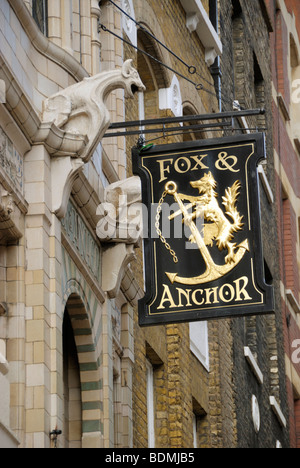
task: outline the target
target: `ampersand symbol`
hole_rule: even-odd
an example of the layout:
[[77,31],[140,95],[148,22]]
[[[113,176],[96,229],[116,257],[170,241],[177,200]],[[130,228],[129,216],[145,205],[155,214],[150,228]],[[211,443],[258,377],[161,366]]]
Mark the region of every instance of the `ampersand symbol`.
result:
[[[221,152],[218,156],[218,160],[215,165],[218,170],[224,171],[228,170],[236,173],[241,171],[239,170],[234,170],[234,168],[238,162],[238,158],[235,156],[230,156],[225,152]],[[227,161],[232,161],[232,164],[228,164],[230,163]]]

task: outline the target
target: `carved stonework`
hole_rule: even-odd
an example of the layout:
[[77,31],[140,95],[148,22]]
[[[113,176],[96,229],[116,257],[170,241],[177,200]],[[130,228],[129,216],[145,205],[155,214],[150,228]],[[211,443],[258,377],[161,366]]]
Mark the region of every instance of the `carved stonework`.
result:
[[17,227],[14,221],[13,217],[15,209],[15,206],[12,195],[4,190],[0,189],[0,245],[4,245],[8,242],[14,241],[20,239],[22,236],[22,234]]
[[0,165],[8,176],[10,180],[21,193],[23,192],[23,159],[13,146],[14,145],[0,126]]
[[[113,90],[121,88],[125,90],[126,97],[131,98],[136,91],[144,91],[145,88],[137,72],[132,66],[132,60],[127,60],[121,69],[101,73],[91,77],[85,78],[82,82],[75,84],[47,99],[43,104],[42,126],[37,138],[44,138],[50,149],[50,153],[54,156],[65,156],[69,155],[81,158],[84,163],[89,161],[110,124],[110,116],[106,104],[107,97]],[[46,131],[56,133],[51,137]]]
[[140,243],[142,236],[142,221],[143,217],[141,201],[141,182],[139,177],[132,177],[112,184],[105,189],[104,202],[98,208],[97,213],[100,217],[96,231],[98,236],[102,242],[108,243],[107,248],[103,251],[102,264],[103,279],[102,286],[103,290],[107,292],[110,298],[114,298],[118,295],[127,265],[135,259],[135,249]]
[[122,0],[122,8],[126,13],[128,15],[122,15],[123,28],[127,36],[131,42],[134,46],[137,46],[137,29],[134,25],[134,23],[128,18],[132,16],[135,20],[135,15],[134,8],[132,0]]
[[140,242],[142,234],[142,216],[141,193],[141,182],[139,177],[134,176],[125,180],[117,182],[108,186],[105,190],[104,201],[99,207],[97,213],[100,217],[97,227],[97,235],[101,241],[106,242],[133,244],[137,246]]
[[35,137],[35,144],[44,144],[51,157],[52,197],[52,209],[60,219],[65,216],[72,185],[83,165],[89,161],[107,130],[110,124],[110,115],[106,105],[107,98],[112,91],[120,88],[125,90],[125,97],[132,98],[136,91],[144,91],[145,89],[137,71],[132,67],[132,60],[127,60],[121,69],[117,69],[86,78],[82,82],[75,84],[47,99],[43,105],[42,123]]
[[72,203],[69,202],[66,215],[64,219],[62,219],[62,226],[65,232],[67,238],[72,246],[80,257],[94,278],[100,282],[101,270],[100,266],[101,262],[101,256],[100,249],[93,236],[87,227],[84,221]]

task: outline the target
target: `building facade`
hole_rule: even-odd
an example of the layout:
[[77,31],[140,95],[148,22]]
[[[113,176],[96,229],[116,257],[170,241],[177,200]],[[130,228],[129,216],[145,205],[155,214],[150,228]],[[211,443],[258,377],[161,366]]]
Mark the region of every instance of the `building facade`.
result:
[[[0,446],[35,448],[122,448],[126,447],[147,448],[273,448],[299,445],[299,369],[298,354],[299,272],[299,142],[297,136],[299,29],[296,6],[291,1],[201,0],[82,0],[3,0],[0,5],[0,312]],[[147,128],[139,128],[140,135],[108,137],[108,109],[111,123],[232,111],[233,106],[247,109],[266,108],[264,116],[234,119],[235,134],[266,131],[267,163],[259,168],[261,195],[262,228],[266,279],[275,289],[275,315],[140,329],[136,303],[143,295],[143,255],[139,235],[122,236],[122,228],[128,233],[128,217],[122,212],[141,199],[139,181],[132,176],[131,150],[141,135],[147,143],[167,143],[221,137],[229,133],[204,129],[182,133],[186,126],[171,134],[158,127],[156,134],[147,135]],[[117,215],[117,230],[106,224],[108,205]]]
[[299,303],[299,212],[300,208],[299,197],[300,179],[299,148],[299,63],[300,51],[299,46],[300,16],[299,7],[294,1],[276,2],[269,2],[268,6],[274,31],[271,38],[272,48],[272,95],[274,138],[274,157],[276,186],[278,233],[279,243],[280,288],[281,296],[282,318],[284,333],[284,345],[286,368],[291,447],[299,449]]
[[[116,73],[115,68],[123,65],[122,48],[101,44],[98,28],[100,9],[97,2],[9,2],[5,0],[1,5],[1,288],[1,446],[42,447],[100,447],[117,445],[132,446],[132,384],[133,346],[132,307],[141,291],[127,263],[133,258],[133,245],[104,245],[96,235],[97,209],[104,200],[105,187],[125,177],[124,143],[115,141],[108,147],[110,156],[98,144],[97,137],[93,140],[86,136],[86,126],[97,130],[106,125],[107,112],[103,102],[89,110],[90,98],[85,96],[96,84],[105,95],[115,87],[130,74],[130,64]],[[123,100],[124,90],[111,95],[109,104],[112,120],[124,120]],[[86,91],[84,78],[96,75],[105,69],[111,71],[108,91],[106,82],[90,80]],[[46,99],[79,82],[73,95],[59,95],[51,101]],[[115,21],[114,12],[107,11],[108,21]],[[71,113],[78,108],[79,119]],[[94,149],[88,152],[90,143]]]

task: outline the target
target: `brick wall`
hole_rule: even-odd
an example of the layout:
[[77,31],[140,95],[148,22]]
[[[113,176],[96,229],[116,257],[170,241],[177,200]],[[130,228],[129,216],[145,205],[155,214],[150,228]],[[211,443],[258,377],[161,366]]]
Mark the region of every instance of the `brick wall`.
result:
[[[288,432],[282,429],[270,407],[269,396],[275,396],[283,412],[287,415],[282,325],[276,216],[277,204],[271,206],[261,186],[261,201],[263,236],[266,263],[275,284],[276,298],[276,315],[267,318],[225,320],[209,323],[210,369],[209,374],[190,351],[188,325],[181,325],[144,329],[138,326],[137,311],[135,315],[135,362],[133,386],[134,428],[134,446],[146,447],[148,443],[147,390],[146,359],[152,363],[154,371],[154,402],[156,447],[190,447],[193,442],[193,417],[197,417],[197,434],[199,447],[275,447],[277,439],[284,446],[288,446]],[[223,109],[231,110],[231,102],[236,98],[246,107],[266,107],[266,114],[263,119],[249,118],[249,126],[263,125],[267,127],[267,145],[268,163],[265,169],[271,189],[276,193],[275,163],[273,155],[272,118],[271,59],[268,27],[263,16],[259,0],[251,2],[224,0],[220,4],[220,22],[223,53],[221,60]],[[189,35],[185,25],[185,15],[179,1],[143,2],[136,0],[135,5],[136,19],[148,25],[152,32],[188,63],[195,65],[208,80],[212,80],[204,60],[203,48],[195,34]],[[145,118],[160,117],[171,114],[158,108],[158,89],[169,86],[172,77],[170,73],[139,56],[130,48],[125,46],[124,58],[134,57],[147,88],[145,99]],[[184,101],[201,113],[217,110],[216,100],[203,93],[191,99],[195,94],[193,87],[180,80]],[[185,75],[185,67],[162,50],[158,51],[143,34],[138,34],[140,45]],[[244,357],[244,346],[250,346],[264,375],[264,385],[259,385]],[[252,419],[251,406],[252,394],[257,396],[261,410],[262,426],[259,434],[255,433]],[[136,138],[126,138],[127,170],[131,175],[131,149],[136,143]],[[126,120],[136,120],[138,113],[137,100],[126,107]],[[142,285],[142,256],[139,252],[137,262],[132,267]],[[154,143],[169,143],[173,141],[170,136]]]
[[[279,278],[281,282],[281,304],[286,370],[287,403],[289,412],[290,438],[291,447],[299,447],[299,408],[298,399],[300,394],[299,381],[299,365],[292,359],[293,345],[300,337],[297,315],[286,295],[286,290],[290,289],[298,302],[299,298],[299,246],[298,227],[300,187],[300,172],[299,155],[293,140],[295,122],[293,122],[293,103],[291,97],[292,84],[290,80],[292,76],[291,44],[290,37],[299,38],[299,12],[298,3],[291,0],[279,1],[275,12],[275,2],[269,0],[268,4],[272,21],[274,25],[274,32],[271,37],[272,51],[273,105],[274,146],[276,158],[276,188],[278,235]],[[280,93],[283,97],[285,106],[290,116],[280,108],[276,96]]]
[[283,201],[283,216],[282,220],[283,226],[283,247],[284,251],[285,273],[285,285],[287,289],[291,289],[297,299],[299,296],[299,273],[297,259],[297,250],[296,250],[298,234],[298,220],[289,200],[287,199]]
[[[232,367],[230,339],[230,327],[228,322],[209,324],[210,370],[209,374],[190,350],[189,324],[157,327],[153,329],[141,329],[138,325],[137,311],[135,317],[135,362],[133,386],[134,428],[134,446],[139,447],[148,447],[147,389],[146,360],[152,363],[154,371],[154,402],[156,447],[170,448],[193,447],[193,421],[196,417],[198,446],[205,448],[213,447],[220,448],[224,446],[230,447],[236,445],[235,428],[235,420],[233,416],[233,400],[231,396],[231,367]],[[154,34],[161,39],[188,63],[195,65],[202,75],[213,84],[213,80],[205,63],[201,45],[195,34],[190,35],[185,25],[185,14],[179,2],[165,0],[161,2],[135,2],[137,20],[147,23]],[[135,59],[142,78],[147,87],[145,98],[145,118],[172,116],[169,110],[159,110],[158,89],[168,87],[172,79],[172,74],[145,59],[140,54]],[[192,106],[199,112],[217,110],[217,100],[204,93],[196,93],[193,87],[181,80],[183,101],[191,101],[191,96],[196,95]],[[187,74],[186,68],[169,55],[157,56],[183,74]],[[155,55],[159,53],[144,34],[138,34],[140,46]],[[126,106],[126,120],[135,120],[138,115],[137,101]],[[131,175],[131,147],[136,144],[137,138],[127,139],[127,171]],[[139,252],[137,262],[132,266],[136,276],[142,285],[142,256]],[[173,137],[168,136],[154,143],[169,143],[181,140],[182,136]],[[125,58],[131,58],[135,56],[132,49],[125,46]],[[155,138],[159,135],[152,135],[146,138]],[[224,382],[220,376],[220,371],[224,376]],[[183,54],[182,44],[186,45]]]
[[[269,396],[275,396],[285,415],[287,415],[285,377],[285,363],[282,330],[282,315],[279,275],[278,244],[278,237],[276,221],[277,213],[277,205],[269,202],[261,185],[261,218],[264,253],[268,274],[274,283],[276,309],[275,316],[233,320],[231,326],[233,353],[233,368],[232,372],[233,384],[232,392],[237,421],[237,444],[241,447],[274,447],[279,439],[283,445],[288,444],[288,431],[281,430],[270,408]],[[266,128],[267,165],[264,169],[272,191],[276,194],[276,184],[275,161],[273,155],[273,123],[271,76],[272,71],[270,45],[275,44],[269,36],[270,23],[266,23],[260,1],[249,2],[241,0],[226,0],[221,2],[221,36],[223,44],[223,55],[221,59],[223,98],[223,110],[230,110],[230,100],[237,99],[244,108],[264,107],[266,111],[264,119],[251,118],[247,120],[249,127],[261,126]],[[264,376],[264,385],[259,385],[245,360],[243,352],[244,346],[249,346]],[[251,403],[252,394],[256,396],[259,404],[261,416],[261,428],[259,434],[255,434],[251,412]],[[288,86],[283,92],[288,96]]]

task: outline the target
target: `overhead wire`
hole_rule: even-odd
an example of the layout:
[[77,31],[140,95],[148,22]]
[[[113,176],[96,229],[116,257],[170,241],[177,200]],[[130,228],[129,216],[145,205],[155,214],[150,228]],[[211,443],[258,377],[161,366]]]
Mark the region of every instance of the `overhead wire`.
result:
[[[213,92],[208,89],[201,83],[197,83],[163,62],[144,50],[133,44],[117,34],[113,31],[109,30],[105,25],[101,24],[99,26],[103,31],[108,33],[119,39],[137,51],[146,56],[160,65],[164,67],[181,78],[190,83],[194,86],[197,91],[203,91],[209,94],[215,98],[217,97],[216,92]],[[227,100],[228,104],[229,102],[232,107],[233,102],[232,100]],[[223,95],[222,98],[226,102],[226,98]]]
[[121,40],[125,43],[133,48],[137,51],[143,54],[160,65],[163,66],[178,76],[186,80],[192,84],[194,85],[197,90],[204,90],[204,86],[200,83],[196,83],[185,76],[181,73],[175,70],[171,67],[161,61],[149,53],[128,41],[114,32],[108,29],[105,25],[101,24],[100,23],[100,28],[105,32],[109,33],[115,37]]
[[[109,30],[103,23],[98,26],[104,31],[112,35],[134,49],[138,52],[146,56],[151,60],[157,63],[161,66],[167,69],[179,77],[193,85],[197,91],[203,91],[212,96],[229,104],[231,108],[235,106],[237,110],[244,111],[245,109],[239,105],[239,103],[225,96],[220,87],[213,84],[206,78],[198,72],[196,67],[194,65],[190,65],[162,42],[139,22],[135,20],[132,16],[124,10],[112,0],[109,0],[112,5],[116,8],[146,34],[162,47],[176,59],[186,67],[190,75],[196,75],[207,84],[215,90],[213,91],[209,90],[201,83],[194,81],[152,55],[148,52],[135,45],[130,41],[119,35],[113,31]],[[243,128],[233,128],[232,124],[232,131],[241,131],[246,130]],[[187,133],[189,132],[185,130],[179,134],[174,133],[173,136]],[[253,128],[248,128],[249,131],[258,130]],[[205,130],[198,129],[198,132],[202,132]],[[216,129],[212,129],[209,131],[217,131]],[[166,128],[163,133],[168,132]],[[263,131],[268,129],[259,129]],[[193,132],[193,129],[189,130]],[[154,141],[153,139],[148,141]],[[101,4],[100,0],[99,4]]]
[[[227,98],[221,94],[221,90],[218,86],[218,88],[197,71],[197,67],[189,65],[187,63],[168,47],[164,44],[154,35],[139,22],[137,21],[130,15],[112,0],[109,0],[112,5],[116,8],[129,19],[146,34],[150,37],[166,50],[186,67],[188,71],[191,75],[195,75],[199,76],[202,80],[214,89],[214,91],[209,90],[201,83],[197,83],[181,73],[177,71],[171,67],[155,57],[149,53],[128,41],[114,32],[110,30],[104,25],[100,23],[100,27],[102,30],[111,34],[139,52],[143,54],[160,65],[166,68],[170,71],[193,85],[197,91],[203,91],[212,96],[222,100],[228,103],[231,107],[233,104],[233,100]],[[241,111],[243,109],[240,107]]]
[[137,21],[132,17],[124,10],[112,0],[109,0],[111,4],[115,6],[118,10],[128,18],[134,23],[145,33],[171,54],[187,68],[189,73],[192,75],[196,74],[204,81],[210,86],[214,87],[216,86],[209,81],[202,75],[198,72],[196,67],[192,65],[193,66],[189,65],[180,57],[173,51],[163,43],[154,35],[146,28],[142,25],[142,23]]

